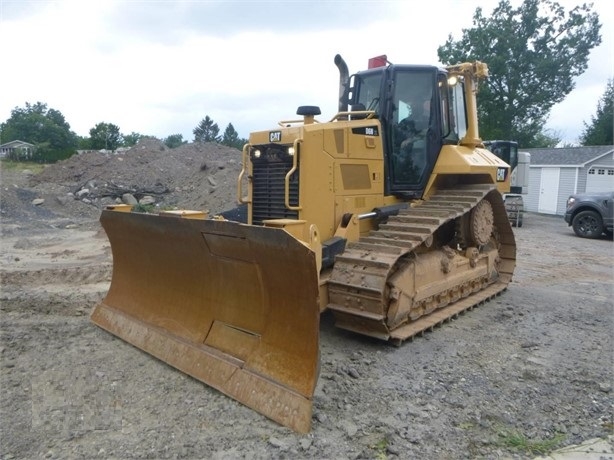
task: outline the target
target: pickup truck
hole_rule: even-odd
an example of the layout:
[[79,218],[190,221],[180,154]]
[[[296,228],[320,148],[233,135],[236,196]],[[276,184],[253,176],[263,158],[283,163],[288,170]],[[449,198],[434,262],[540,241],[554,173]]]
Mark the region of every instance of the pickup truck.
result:
[[598,238],[604,233],[612,235],[614,228],[614,192],[596,192],[592,193],[573,194],[568,197],[566,211],[564,218],[568,225],[573,227],[575,234],[580,237],[587,238]]

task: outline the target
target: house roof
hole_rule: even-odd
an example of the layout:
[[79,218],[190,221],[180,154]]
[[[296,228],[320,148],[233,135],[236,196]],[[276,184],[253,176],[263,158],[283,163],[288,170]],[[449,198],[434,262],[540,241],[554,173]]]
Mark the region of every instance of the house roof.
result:
[[15,148],[19,147],[24,146],[34,147],[34,145],[24,141],[18,140],[14,140],[0,145],[0,148]]
[[605,156],[614,154],[614,146],[608,146],[567,147],[563,148],[539,149],[519,149],[531,154],[531,158],[530,163],[531,167],[544,166],[583,167],[588,163]]

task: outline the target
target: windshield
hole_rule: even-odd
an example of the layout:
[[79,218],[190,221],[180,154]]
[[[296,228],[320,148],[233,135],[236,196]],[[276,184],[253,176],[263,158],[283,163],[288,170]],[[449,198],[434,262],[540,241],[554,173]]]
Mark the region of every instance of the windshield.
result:
[[354,100],[355,105],[364,107],[364,110],[374,110],[378,114],[379,114],[381,82],[383,74],[383,72],[375,72],[377,73],[366,74],[356,76],[356,86],[357,96]]

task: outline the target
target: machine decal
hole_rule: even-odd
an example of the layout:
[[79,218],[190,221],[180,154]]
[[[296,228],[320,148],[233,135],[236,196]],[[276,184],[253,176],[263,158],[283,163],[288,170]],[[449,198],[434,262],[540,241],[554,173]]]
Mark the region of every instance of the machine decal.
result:
[[379,136],[379,131],[377,126],[371,126],[369,127],[362,127],[352,128],[352,134],[366,135],[371,136]]
[[498,168],[497,171],[496,178],[497,182],[505,182],[506,178],[507,178],[508,168]]
[[281,131],[271,131],[269,134],[269,142],[280,142],[281,140]]

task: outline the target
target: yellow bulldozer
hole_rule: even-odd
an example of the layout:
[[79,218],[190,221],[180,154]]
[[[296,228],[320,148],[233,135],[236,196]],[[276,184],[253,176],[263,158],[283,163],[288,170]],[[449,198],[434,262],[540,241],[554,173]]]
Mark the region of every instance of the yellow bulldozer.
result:
[[487,66],[479,61],[446,67],[391,64],[385,56],[370,59],[368,69],[350,75],[345,61],[338,55],[334,58],[340,74],[338,113],[329,121],[318,121],[318,106],[300,106],[295,119],[281,121],[274,129],[252,133],[242,151],[243,167],[237,181],[238,209],[208,218],[203,212],[186,210],[149,214],[130,212],[130,206],[111,206],[103,211],[100,219],[112,246],[113,272],[109,292],[92,313],[93,322],[113,334],[293,430],[303,433],[310,431],[313,396],[319,373],[319,323],[321,311],[332,311],[337,327],[398,344],[500,294],[510,282],[515,265],[515,240],[501,196],[510,189],[510,166],[485,149],[479,136],[476,103],[478,80],[487,77]]

